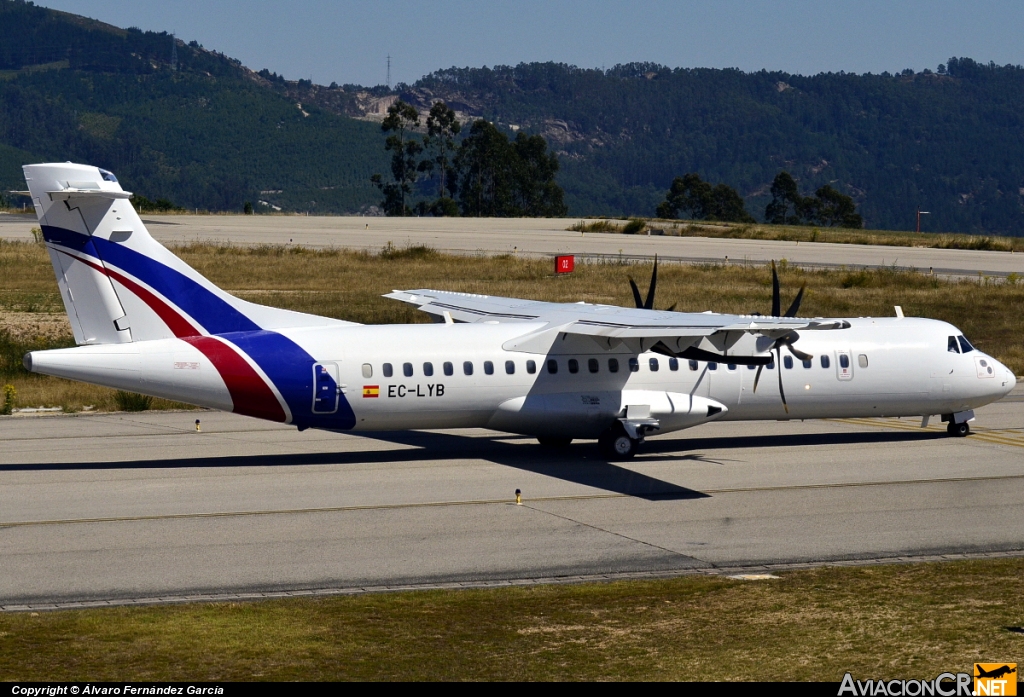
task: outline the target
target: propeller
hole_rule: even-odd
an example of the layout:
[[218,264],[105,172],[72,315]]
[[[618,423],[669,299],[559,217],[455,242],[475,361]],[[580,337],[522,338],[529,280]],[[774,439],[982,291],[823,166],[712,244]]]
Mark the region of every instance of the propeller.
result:
[[[784,391],[782,376],[782,362],[781,349],[784,345],[795,357],[802,361],[813,360],[813,356],[797,349],[792,345],[799,339],[799,335],[796,331],[792,331],[775,340],[769,351],[774,351],[776,357],[774,362],[778,367],[778,373],[779,391],[784,408],[787,414],[789,413],[788,406]],[[789,318],[796,317],[806,289],[806,282],[802,285],[797,295],[783,316],[781,313],[781,297],[780,284],[776,265],[773,259],[771,263],[772,273],[772,317],[784,317]],[[763,366],[758,366],[752,392],[756,392]]]
[[[657,255],[655,255],[653,268],[650,282],[646,298],[642,299],[639,289],[635,281],[630,276],[629,281],[635,304],[638,309],[645,309],[650,310],[654,309],[654,303],[657,281],[657,276],[658,264]],[[673,303],[666,311],[673,311],[678,303]]]

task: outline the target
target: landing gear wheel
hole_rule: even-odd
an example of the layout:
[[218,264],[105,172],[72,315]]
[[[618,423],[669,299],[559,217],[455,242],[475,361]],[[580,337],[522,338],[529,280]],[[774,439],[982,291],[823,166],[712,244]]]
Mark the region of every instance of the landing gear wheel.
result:
[[633,458],[637,451],[639,444],[638,440],[630,437],[622,426],[618,425],[609,429],[600,437],[598,442],[602,455],[609,460],[625,460]]
[[547,448],[564,448],[570,445],[573,439],[568,437],[546,436],[544,437],[538,437],[538,441],[541,446]]
[[947,433],[953,437],[967,437],[970,433],[970,428],[968,422],[956,423],[951,420],[947,425]]

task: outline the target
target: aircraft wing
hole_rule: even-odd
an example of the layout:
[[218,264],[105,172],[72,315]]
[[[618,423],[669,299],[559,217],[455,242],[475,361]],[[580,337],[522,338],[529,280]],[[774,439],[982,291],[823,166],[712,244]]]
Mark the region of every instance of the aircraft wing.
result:
[[[838,319],[747,316],[712,313],[688,313],[638,309],[587,303],[557,303],[425,289],[395,292],[383,296],[416,305],[422,310],[444,321],[505,323],[514,322],[544,323],[539,331],[534,324],[525,334],[530,338],[538,338],[548,332],[590,337],[603,349],[614,349],[624,342],[630,349],[638,351],[652,350],[669,355],[706,360],[747,357],[755,360],[738,362],[764,363],[771,360],[770,351],[777,340],[795,341],[795,331],[844,329],[850,326],[845,320]],[[515,342],[523,347],[534,342]]]

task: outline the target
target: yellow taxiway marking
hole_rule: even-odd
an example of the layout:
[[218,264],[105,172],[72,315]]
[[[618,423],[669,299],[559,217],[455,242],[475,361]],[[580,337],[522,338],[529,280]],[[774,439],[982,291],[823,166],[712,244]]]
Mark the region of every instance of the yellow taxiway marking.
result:
[[[854,425],[870,426],[878,428],[892,428],[911,431],[921,431],[935,433],[940,433],[944,431],[943,427],[930,426],[924,429],[920,428],[919,422],[895,418],[851,418],[847,419],[832,419],[832,421]],[[969,439],[997,444],[1024,448],[1024,429],[972,429]]]

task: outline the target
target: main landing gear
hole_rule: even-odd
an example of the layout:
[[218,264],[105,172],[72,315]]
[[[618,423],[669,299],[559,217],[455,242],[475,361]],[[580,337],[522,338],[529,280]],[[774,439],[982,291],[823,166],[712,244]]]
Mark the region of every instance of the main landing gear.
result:
[[599,437],[598,444],[602,455],[609,460],[626,460],[634,457],[641,441],[630,436],[620,422],[615,424]]

